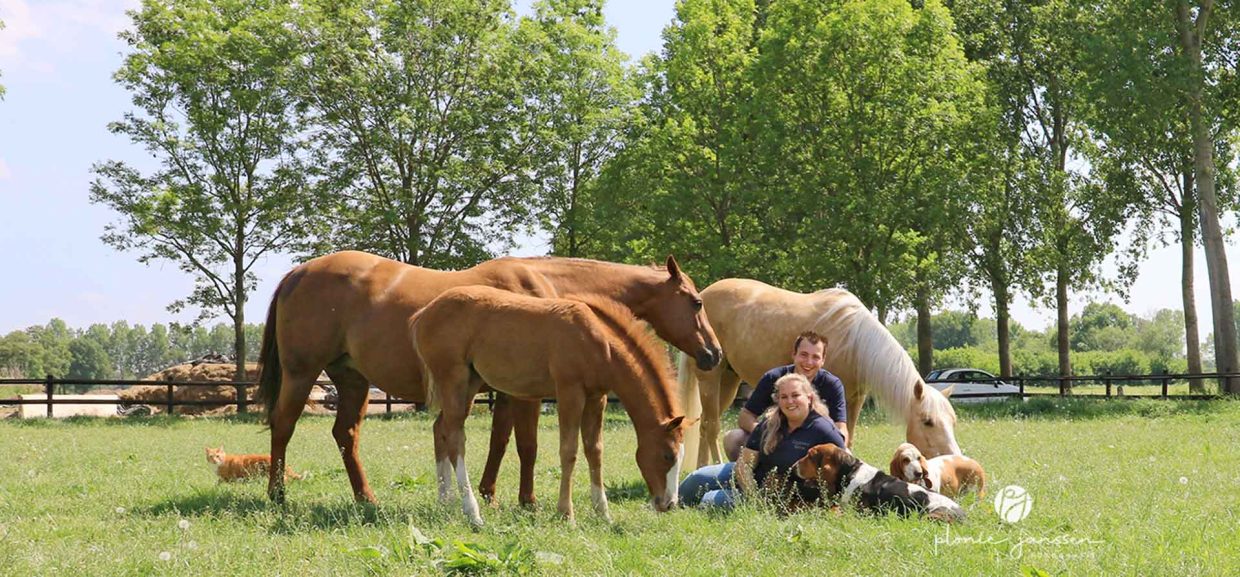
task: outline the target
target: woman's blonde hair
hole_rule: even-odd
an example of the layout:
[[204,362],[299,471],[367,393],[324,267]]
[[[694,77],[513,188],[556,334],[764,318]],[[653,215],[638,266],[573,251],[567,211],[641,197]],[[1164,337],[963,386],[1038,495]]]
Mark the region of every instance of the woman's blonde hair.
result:
[[828,411],[815,389],[806,377],[796,372],[792,372],[779,378],[775,383],[772,397],[776,402],[763,413],[763,417],[766,423],[761,444],[763,454],[771,454],[786,433],[787,421],[779,407],[778,396],[781,387],[793,383],[798,384],[810,400],[810,411],[825,417],[828,416]]

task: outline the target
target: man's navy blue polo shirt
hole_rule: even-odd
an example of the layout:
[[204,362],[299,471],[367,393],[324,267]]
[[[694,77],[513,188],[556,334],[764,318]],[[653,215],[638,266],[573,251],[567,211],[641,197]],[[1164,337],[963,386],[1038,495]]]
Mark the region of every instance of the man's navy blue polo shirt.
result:
[[[818,373],[811,382],[822,401],[826,406],[833,422],[847,422],[847,412],[843,385],[840,379],[824,369],[819,369]],[[773,396],[775,382],[780,378],[795,371],[795,365],[788,365],[772,369],[763,375],[743,407],[758,418],[774,403]]]

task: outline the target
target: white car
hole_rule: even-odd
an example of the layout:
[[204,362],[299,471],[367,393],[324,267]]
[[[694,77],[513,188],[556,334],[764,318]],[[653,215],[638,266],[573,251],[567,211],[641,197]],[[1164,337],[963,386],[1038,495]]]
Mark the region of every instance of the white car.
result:
[[953,387],[951,398],[953,403],[1000,401],[1011,398],[1019,398],[1020,389],[1015,385],[1003,381],[991,373],[974,368],[951,368],[931,371],[925,378],[926,383],[941,391],[949,387]]

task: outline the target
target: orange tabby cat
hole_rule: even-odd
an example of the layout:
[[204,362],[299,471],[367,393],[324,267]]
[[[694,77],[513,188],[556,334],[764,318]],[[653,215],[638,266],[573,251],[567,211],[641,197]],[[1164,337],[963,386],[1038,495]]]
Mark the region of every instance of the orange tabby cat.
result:
[[[270,455],[247,454],[243,455],[226,455],[223,448],[214,448],[206,447],[206,461],[213,465],[221,482],[228,482],[245,479],[254,476],[266,477],[271,463]],[[295,473],[286,464],[285,473],[286,479],[301,479],[299,475]]]

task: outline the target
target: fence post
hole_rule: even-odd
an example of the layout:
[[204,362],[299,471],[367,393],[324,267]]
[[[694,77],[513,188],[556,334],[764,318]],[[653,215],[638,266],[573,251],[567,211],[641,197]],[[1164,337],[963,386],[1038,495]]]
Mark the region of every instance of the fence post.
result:
[[1022,376],[1018,375],[1015,378],[1017,381],[1019,388],[1019,392],[1022,400],[1026,397],[1025,388],[1025,380]]
[[1110,379],[1111,375],[1111,371],[1107,370],[1103,379],[1105,386],[1105,396],[1109,399],[1112,395],[1112,382]]
[[47,404],[46,407],[46,414],[47,418],[53,418],[53,399],[54,377],[50,373],[46,375],[45,388],[45,395]]
[[1163,373],[1163,377],[1161,380],[1161,394],[1162,398],[1167,398],[1168,396],[1169,377],[1168,377],[1166,372],[1164,369]]
[[172,415],[174,410],[174,388],[172,384],[167,384],[166,411],[168,415]]
[[391,394],[385,391],[385,410],[386,414],[390,415],[392,411],[392,398]]

